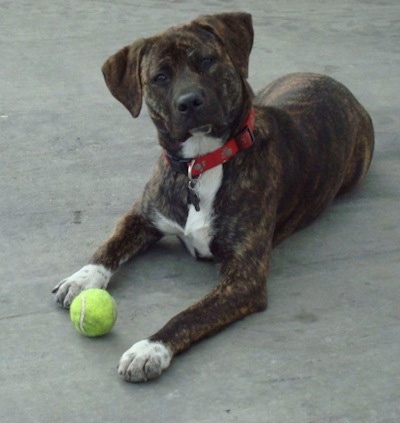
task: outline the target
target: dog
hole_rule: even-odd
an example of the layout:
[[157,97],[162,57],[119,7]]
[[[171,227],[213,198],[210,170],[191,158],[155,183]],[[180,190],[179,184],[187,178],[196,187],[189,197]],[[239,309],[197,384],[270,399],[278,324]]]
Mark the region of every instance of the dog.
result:
[[136,343],[122,355],[118,367],[119,375],[131,382],[146,381],[157,377],[170,365],[172,358],[197,342],[216,333],[235,321],[267,307],[267,276],[272,248],[294,232],[310,223],[322,213],[336,196],[350,190],[365,176],[371,162],[374,145],[374,133],[371,117],[345,86],[329,77],[311,73],[294,73],[279,78],[255,95],[247,82],[249,57],[253,42],[252,15],[245,13],[223,13],[201,16],[187,24],[178,25],[150,38],[140,39],[111,56],[102,67],[106,83],[113,96],[122,103],[135,118],[139,115],[144,99],[157,132],[162,152],[141,197],[118,223],[112,236],[96,251],[87,265],[58,284],[53,291],[57,303],[67,309],[76,295],[88,288],[107,288],[110,278],[120,265],[167,235],[176,235],[196,258],[215,259],[219,266],[220,278],[215,288],[199,301],[173,318],[151,337]]

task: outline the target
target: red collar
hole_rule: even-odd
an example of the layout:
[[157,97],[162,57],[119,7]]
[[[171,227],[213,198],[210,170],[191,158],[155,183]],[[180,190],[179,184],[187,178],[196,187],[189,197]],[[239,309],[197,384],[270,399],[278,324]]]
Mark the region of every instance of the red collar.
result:
[[246,149],[252,146],[254,142],[254,137],[253,133],[255,124],[255,110],[251,109],[243,128],[237,135],[227,141],[223,146],[212,152],[192,159],[181,159],[166,152],[165,153],[165,157],[173,169],[178,172],[183,173],[191,179],[196,179],[204,172],[228,161],[242,149]]

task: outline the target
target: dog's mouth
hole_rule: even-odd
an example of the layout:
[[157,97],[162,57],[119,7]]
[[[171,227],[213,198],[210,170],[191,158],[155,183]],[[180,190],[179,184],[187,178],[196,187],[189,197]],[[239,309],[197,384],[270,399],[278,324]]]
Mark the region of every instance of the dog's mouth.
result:
[[199,135],[208,135],[212,133],[213,127],[211,124],[207,124],[203,125],[190,129],[189,132],[192,136]]
[[192,137],[208,137],[221,139],[226,137],[228,125],[208,123],[193,122],[186,127],[178,125],[171,125],[169,129],[166,124],[164,128],[158,127],[159,137],[159,141],[162,147],[167,150],[173,152],[178,152],[184,143]]

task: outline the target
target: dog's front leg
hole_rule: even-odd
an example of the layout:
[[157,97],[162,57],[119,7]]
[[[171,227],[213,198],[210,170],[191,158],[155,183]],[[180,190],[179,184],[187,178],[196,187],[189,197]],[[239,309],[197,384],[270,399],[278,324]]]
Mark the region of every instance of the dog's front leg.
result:
[[262,258],[250,253],[245,255],[247,259],[243,257],[232,259],[222,265],[219,285],[201,300],[173,318],[159,331],[148,339],[136,343],[124,353],[119,363],[118,372],[126,380],[132,382],[142,382],[159,376],[169,365],[173,356],[187,349],[194,343],[219,331],[231,323],[257,311],[265,310],[267,303],[266,278],[268,263],[268,255],[266,251]]
[[61,281],[52,291],[55,295],[55,299],[58,304],[65,308],[69,308],[72,301],[83,289],[96,288],[106,289],[112,275],[122,263],[128,260],[136,254],[161,238],[162,234],[140,213],[140,206],[137,205],[119,221],[112,236],[95,252],[88,264],[69,277]]

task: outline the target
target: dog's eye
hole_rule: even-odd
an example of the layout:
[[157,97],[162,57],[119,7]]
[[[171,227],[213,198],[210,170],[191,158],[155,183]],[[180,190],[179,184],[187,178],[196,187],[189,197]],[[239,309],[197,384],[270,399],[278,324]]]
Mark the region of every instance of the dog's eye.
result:
[[168,77],[166,73],[164,72],[158,72],[153,78],[153,82],[156,83],[165,83],[168,79]]
[[214,59],[211,57],[203,57],[200,64],[200,70],[203,72],[208,70],[214,62]]

